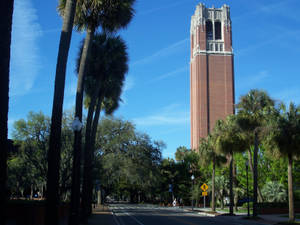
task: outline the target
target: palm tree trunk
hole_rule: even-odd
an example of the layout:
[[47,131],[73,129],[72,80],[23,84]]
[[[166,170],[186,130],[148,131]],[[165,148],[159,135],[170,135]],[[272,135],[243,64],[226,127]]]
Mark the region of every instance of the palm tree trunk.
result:
[[92,127],[91,138],[91,146],[94,151],[95,145],[96,136],[98,124],[100,117],[101,107],[104,96],[102,95],[98,100],[95,112],[95,114]]
[[293,187],[293,177],[292,173],[293,159],[291,154],[288,154],[288,187],[289,205],[289,222],[293,222],[295,221],[294,204]]
[[[80,197],[80,162],[81,142],[82,138],[81,137],[81,132],[79,135],[79,132],[75,132],[74,147],[74,157],[76,154],[75,160],[73,160],[72,183],[71,200],[71,210],[69,222],[69,225],[75,225],[79,223],[79,219]],[[95,106],[96,96],[94,95],[91,100],[91,103],[88,110],[88,114],[85,132],[85,147],[84,154],[86,155],[88,151],[90,141],[91,123],[93,116]],[[80,109],[79,108],[77,112],[79,113],[76,115],[82,117],[82,109],[80,113]],[[83,195],[83,200],[85,200],[84,197],[86,195]]]
[[71,196],[69,221],[69,225],[75,225],[79,224],[79,218],[80,198],[80,170],[81,142],[81,132],[79,132],[75,131],[74,141],[73,148],[73,158],[72,177]]
[[[250,149],[249,148],[248,152],[249,166],[252,174],[254,174],[254,172],[252,160],[252,154]],[[259,202],[263,202],[263,198],[260,187],[258,185],[257,188],[258,198]]]
[[11,41],[12,19],[14,0],[8,1],[1,1],[0,6],[0,33],[1,31],[0,48],[1,55],[0,62],[0,103],[1,107],[0,114],[0,174],[0,225],[5,224],[6,211],[7,189],[7,154],[8,148],[7,135],[8,131],[7,129],[9,101],[9,85],[10,51]]
[[83,192],[84,194],[82,199],[83,203],[82,208],[83,206],[83,214],[86,218],[89,214],[89,210],[91,203],[90,201],[89,203],[89,193],[86,191],[90,188],[86,187],[89,186],[89,182],[91,178],[92,167],[91,163],[92,159],[91,138],[91,133],[92,125],[94,114],[95,107],[99,90],[98,86],[96,86],[94,92],[94,94],[92,95],[90,104],[88,110],[87,122],[86,127],[84,153],[84,176],[83,174],[84,179],[83,188]]
[[233,209],[234,201],[233,203],[234,198],[233,193],[233,155],[231,152],[230,159],[230,172],[229,170],[230,174],[229,180],[230,182],[230,207],[229,214],[232,215],[233,215]]
[[[88,29],[84,44],[80,62],[77,85],[76,100],[75,113],[75,117],[78,117],[79,120],[82,121],[82,107],[83,99],[84,81],[84,77],[86,70],[92,42],[94,33],[94,29]],[[80,162],[81,150],[82,148],[81,143],[82,139],[81,130],[79,131],[75,131],[74,144],[74,159],[73,159],[76,163],[76,165],[73,165],[74,169],[72,170],[77,171],[75,175],[73,175],[76,186],[74,189],[76,188],[76,196],[74,196],[74,201],[76,201],[76,203],[74,203],[74,210],[77,210],[79,205],[80,197],[79,199],[80,185]],[[74,213],[74,217],[78,218],[78,212],[76,217]],[[77,219],[76,224],[79,220]],[[83,197],[84,193],[84,191],[82,195]],[[84,202],[82,202],[83,204],[84,206]],[[83,210],[83,214],[84,216],[84,212]]]
[[224,208],[224,199],[222,194],[220,197],[220,206],[223,211]]
[[87,190],[88,192],[88,198],[87,200],[89,204],[88,205],[87,211],[89,215],[91,214],[92,210],[91,205],[92,201],[92,197],[93,181],[91,176],[93,168],[93,163],[94,159],[93,159],[95,147],[95,142],[98,124],[100,116],[102,102],[103,100],[103,96],[105,95],[99,95],[102,97],[99,97],[96,108],[93,121],[92,126],[90,141],[90,154],[91,162],[90,173],[89,172],[90,178],[86,180],[88,180]]
[[238,199],[238,191],[236,191],[237,186],[238,187],[237,180],[236,176],[237,178],[236,163],[234,161],[234,156],[232,160],[233,162],[233,187],[234,187],[233,189],[235,190],[234,193],[234,208],[237,213],[238,209],[238,205],[237,207]]
[[58,224],[58,211],[59,197],[58,193],[59,173],[60,156],[61,138],[61,132],[62,114],[64,93],[65,81],[65,77],[66,67],[71,39],[73,25],[76,6],[76,0],[67,0],[66,7],[64,15],[64,20],[60,38],[59,50],[57,60],[55,82],[55,86],[52,111],[51,124],[50,138],[49,142],[48,159],[47,186],[47,192],[46,211],[45,220],[47,225],[54,225]]
[[257,167],[258,149],[258,134],[256,130],[255,133],[254,146],[253,163],[253,217],[256,217],[258,215],[257,210],[257,194],[258,180]]
[[215,211],[216,210],[215,203],[215,165],[216,161],[215,163],[216,159],[214,155],[213,159],[213,163],[212,161],[213,165],[211,166],[213,166],[212,173],[212,211]]

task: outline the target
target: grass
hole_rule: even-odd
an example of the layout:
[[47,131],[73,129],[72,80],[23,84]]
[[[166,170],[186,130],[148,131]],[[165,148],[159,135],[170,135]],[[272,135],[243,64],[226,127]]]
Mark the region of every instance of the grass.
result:
[[[300,214],[296,214],[295,217],[296,219],[300,219]],[[283,215],[280,217],[284,217],[288,218],[290,216],[288,215]]]
[[[234,209],[234,213],[247,213],[247,211],[248,213],[247,208],[238,207],[238,211],[235,211]],[[224,209],[218,208],[217,207],[217,211],[220,211],[229,212],[229,207],[225,207]],[[250,214],[252,214],[252,210],[250,207]]]

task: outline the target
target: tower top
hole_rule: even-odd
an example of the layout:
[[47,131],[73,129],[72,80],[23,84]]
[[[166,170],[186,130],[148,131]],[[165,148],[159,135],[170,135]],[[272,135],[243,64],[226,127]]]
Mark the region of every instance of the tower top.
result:
[[214,6],[210,7],[212,8],[207,8],[203,3],[199,3],[196,7],[195,13],[192,17],[191,22],[191,33],[194,33],[197,27],[197,26],[201,25],[205,25],[205,24],[207,20],[214,21],[218,21],[222,22],[225,26],[231,26],[230,12],[230,8],[229,6],[225,4],[220,8],[214,8]]

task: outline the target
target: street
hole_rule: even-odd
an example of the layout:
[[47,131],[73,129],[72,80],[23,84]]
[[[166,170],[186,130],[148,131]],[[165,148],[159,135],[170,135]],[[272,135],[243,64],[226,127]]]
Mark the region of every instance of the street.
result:
[[263,224],[254,221],[250,221],[244,220],[237,216],[219,216],[213,217],[205,216],[189,210],[176,207],[173,208],[169,207],[162,207],[151,205],[144,205],[122,204],[112,204],[108,206],[110,207],[114,214],[114,218],[117,225],[177,225],[212,225],[216,224],[229,225],[256,225]]

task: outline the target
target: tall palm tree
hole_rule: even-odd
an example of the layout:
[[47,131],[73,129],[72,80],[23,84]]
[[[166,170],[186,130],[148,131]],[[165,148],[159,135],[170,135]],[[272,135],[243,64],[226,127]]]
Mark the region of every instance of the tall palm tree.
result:
[[47,185],[47,190],[46,197],[47,201],[46,206],[46,218],[45,220],[47,224],[52,225],[58,224],[58,213],[59,193],[58,189],[59,175],[60,155],[61,140],[61,130],[62,116],[63,104],[65,81],[65,77],[68,55],[71,39],[76,4],[76,0],[66,0],[66,5],[65,10],[61,13],[64,19],[61,34],[56,68],[55,83],[53,102],[52,110],[51,125],[50,139],[49,143],[48,160]]
[[[78,31],[86,30],[87,34],[85,39],[81,57],[78,75],[77,88],[76,95],[75,116],[82,122],[82,108],[84,84],[84,76],[86,72],[86,67],[94,34],[97,28],[101,27],[103,31],[114,32],[121,28],[126,27],[132,18],[134,13],[133,6],[135,0],[77,0],[77,4],[75,20],[74,23]],[[72,175],[74,181],[74,185],[76,185],[76,193],[79,191],[80,169],[81,135],[81,130],[79,131],[75,131],[74,140],[74,163],[76,174]],[[60,0],[59,11],[63,11],[66,6],[66,0]],[[74,198],[78,198],[77,194],[75,194]]]
[[293,178],[292,174],[293,160],[296,156],[300,157],[300,106],[290,103],[288,111],[285,105],[281,104],[280,108],[274,110],[272,115],[268,121],[269,125],[267,129],[267,134],[263,141],[268,147],[269,151],[273,151],[274,155],[279,155],[276,153],[280,153],[279,156],[284,156],[288,158],[288,186],[289,208],[289,221],[294,223],[295,217],[294,208],[293,185]]
[[222,120],[218,120],[215,127],[213,132],[216,137],[216,150],[228,156],[228,159],[230,163],[230,175],[229,179],[230,189],[230,214],[233,214],[233,207],[234,203],[233,192],[233,182],[235,179],[233,175],[233,160],[234,153],[238,152],[242,152],[246,149],[247,145],[247,142],[245,137],[243,133],[240,132],[240,129],[237,123],[237,119],[235,115],[229,115],[224,121]]
[[0,103],[1,107],[0,114],[0,225],[5,224],[5,211],[6,197],[7,189],[6,191],[7,173],[7,151],[8,147],[7,134],[8,130],[7,125],[8,117],[9,95],[9,79],[10,51],[11,42],[12,20],[14,0],[8,1],[1,1],[0,6],[0,29],[1,33],[0,42],[0,50],[1,54],[0,63]]
[[212,211],[216,211],[215,200],[215,170],[216,166],[220,166],[221,164],[226,162],[226,160],[225,156],[221,154],[216,152],[215,145],[215,136],[209,135],[204,139],[201,139],[200,142],[198,154],[199,154],[200,164],[204,166],[208,166],[212,161],[212,178],[211,183],[212,192],[211,202],[212,200],[211,208],[212,206]]
[[107,113],[112,113],[117,108],[126,74],[128,70],[128,63],[127,48],[125,42],[118,36],[109,36],[105,33],[103,34],[95,35],[91,55],[92,56],[88,64],[87,76],[91,76],[93,77],[90,87],[85,89],[90,99],[90,104],[89,104],[85,138],[84,161],[84,166],[83,193],[87,193],[87,195],[83,195],[83,212],[86,216],[91,213],[92,183],[92,179],[91,175],[93,166],[92,161],[93,153],[98,122],[102,105],[103,102]]
[[[261,129],[260,129],[263,125],[265,120],[270,112],[272,107],[274,106],[274,101],[270,98],[266,92],[261,90],[253,89],[247,94],[241,97],[239,102],[237,106],[238,110],[238,122],[243,130],[247,135],[250,138],[254,136],[254,141],[253,164],[253,217],[257,217],[257,203],[258,181],[257,165],[258,151],[259,141],[258,137]],[[250,168],[252,168],[251,152],[249,155],[249,160]],[[250,149],[250,146],[247,147]]]

